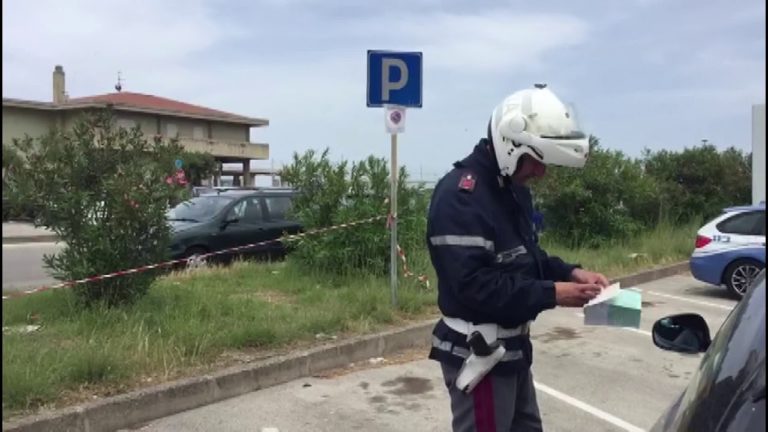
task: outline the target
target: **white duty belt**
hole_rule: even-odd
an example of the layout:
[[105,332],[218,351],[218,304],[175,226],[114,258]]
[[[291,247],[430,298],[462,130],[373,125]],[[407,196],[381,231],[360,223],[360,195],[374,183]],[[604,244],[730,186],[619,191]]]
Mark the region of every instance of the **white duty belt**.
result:
[[503,328],[496,324],[474,324],[459,318],[447,317],[443,317],[442,320],[448,327],[468,337],[476,331],[481,333],[488,344],[494,343],[497,339],[503,339],[527,334],[529,333],[531,320],[519,326],[512,328]]

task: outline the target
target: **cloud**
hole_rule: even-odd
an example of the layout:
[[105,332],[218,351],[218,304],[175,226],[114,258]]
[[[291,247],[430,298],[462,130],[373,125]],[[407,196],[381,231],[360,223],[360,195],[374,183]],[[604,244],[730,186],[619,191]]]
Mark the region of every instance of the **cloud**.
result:
[[352,158],[389,154],[381,110],[365,109],[366,49],[418,50],[425,52],[424,109],[410,111],[401,147],[402,161],[430,172],[442,172],[467,151],[484,130],[490,110],[508,93],[536,82],[546,81],[564,99],[575,102],[587,130],[600,136],[604,144],[635,155],[643,145],[670,148],[708,136],[712,141],[749,147],[749,105],[765,100],[765,5],[754,0],[722,2],[639,0],[630,1],[598,0],[583,5],[564,0],[542,7],[530,2],[501,2],[494,0],[391,0],[387,2],[363,2],[355,0],[141,0],[131,3],[114,0],[28,0],[3,3],[3,91],[6,96],[50,101],[52,66],[62,63],[67,73],[67,87],[72,97],[111,92],[119,69],[127,91],[150,93],[271,120],[269,129],[254,131],[253,140],[270,142],[273,156],[286,161],[293,151],[331,146],[334,155]]
[[130,3],[90,0],[79,0],[64,2],[49,0],[32,0],[23,2],[13,2],[4,7],[4,13],[17,19],[3,19],[3,33],[14,38],[4,41],[4,46],[20,48],[15,37],[26,34],[23,43],[27,56],[33,58],[44,58],[54,54],[84,61],[93,60],[94,54],[108,61],[123,59],[173,63],[195,53],[203,52],[233,33],[231,26],[215,22],[206,3],[198,0],[185,1],[167,0],[160,2],[148,0],[138,0]]
[[[518,13],[511,9],[472,14],[449,13],[438,9],[428,13],[400,12],[337,17],[331,23],[327,15],[310,13],[302,7],[297,13],[278,1],[279,9],[256,14],[254,5],[239,14],[254,16],[249,22],[213,13],[223,2],[169,0],[160,2],[145,0],[118,7],[116,2],[92,0],[86,1],[58,2],[51,0],[32,0],[4,5],[4,71],[10,74],[4,89],[21,97],[48,95],[47,85],[54,64],[63,64],[68,74],[68,86],[73,96],[110,91],[119,69],[127,82],[124,88],[170,96],[208,99],[207,91],[231,95],[229,105],[239,106],[237,94],[252,93],[261,109],[264,102],[293,106],[302,99],[309,103],[341,99],[356,100],[364,90],[365,50],[373,48],[424,50],[426,72],[432,74],[427,82],[440,82],[434,79],[444,72],[466,74],[498,73],[535,68],[550,50],[581,43],[587,35],[587,23],[566,15]],[[283,28],[275,22],[284,13],[291,13],[290,26]],[[312,0],[295,0],[291,4],[314,5]],[[355,72],[360,80],[351,82],[350,75]],[[217,58],[238,50],[221,62]]]
[[[554,14],[521,13],[509,9],[472,14],[459,14],[442,12],[414,15],[393,15],[368,19],[354,22],[337,32],[338,40],[370,41],[393,49],[420,50],[425,53],[425,62],[435,69],[460,70],[465,73],[497,72],[514,68],[527,68],[538,63],[542,55],[553,49],[573,46],[583,43],[587,36],[588,25],[576,17]],[[384,29],[372,39],[372,29]]]
[[[222,42],[239,34],[237,28],[215,21],[208,6],[203,1],[162,1],[140,0],[133,3],[86,0],[62,2],[46,0],[3,3],[3,52],[4,72],[9,72],[13,87],[3,85],[4,93],[30,93],[39,97],[39,87],[47,88],[50,74],[55,64],[63,64],[69,73],[70,87],[78,96],[90,92],[108,92],[115,80],[117,71],[122,70],[128,84],[136,88],[148,87],[158,89],[163,86],[180,86],[202,78],[194,66],[206,57],[206,52]],[[42,76],[46,76],[46,80],[37,80]]]

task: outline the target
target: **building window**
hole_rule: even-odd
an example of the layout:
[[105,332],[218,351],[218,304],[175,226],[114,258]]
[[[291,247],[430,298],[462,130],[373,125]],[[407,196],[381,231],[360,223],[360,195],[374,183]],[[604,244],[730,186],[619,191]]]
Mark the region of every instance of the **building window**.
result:
[[172,123],[167,123],[166,126],[166,136],[170,138],[175,138],[178,134],[178,128],[176,124]]
[[202,126],[194,126],[193,129],[193,138],[197,140],[202,140],[205,138],[204,134],[204,130]]
[[118,127],[126,129],[131,129],[135,127],[135,121],[131,120],[132,119],[119,118],[116,122]]

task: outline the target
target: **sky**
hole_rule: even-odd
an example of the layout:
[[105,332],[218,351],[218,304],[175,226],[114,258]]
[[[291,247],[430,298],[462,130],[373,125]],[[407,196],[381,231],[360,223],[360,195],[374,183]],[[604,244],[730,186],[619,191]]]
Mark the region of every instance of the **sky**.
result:
[[360,160],[372,154],[389,158],[390,141],[385,131],[383,109],[366,107],[366,53],[369,48],[424,52],[423,108],[407,110],[405,132],[399,136],[399,162],[406,165],[415,179],[433,180],[449,170],[453,162],[464,157],[484,134],[491,111],[507,94],[543,81],[563,100],[574,105],[583,130],[600,138],[602,145],[638,157],[644,148],[677,150],[699,144],[703,138],[721,148],[732,146],[748,151],[751,147],[751,105],[765,102],[765,3],[761,0],[592,0],[588,1],[414,0],[363,1],[357,0],[16,0],[3,2],[2,97],[49,101],[52,97],[51,75],[55,64],[63,64],[70,98],[113,92],[119,70],[122,74],[124,91],[152,94],[253,117],[268,118],[271,126],[252,130],[251,141],[268,142],[275,165],[289,163],[294,152],[330,147],[332,159]]

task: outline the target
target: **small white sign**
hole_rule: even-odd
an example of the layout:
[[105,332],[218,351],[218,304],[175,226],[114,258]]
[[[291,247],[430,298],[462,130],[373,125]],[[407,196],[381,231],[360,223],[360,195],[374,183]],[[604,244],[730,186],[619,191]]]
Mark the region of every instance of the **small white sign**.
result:
[[405,120],[406,108],[402,106],[387,106],[385,110],[385,124],[387,133],[394,134],[403,133],[405,130]]

